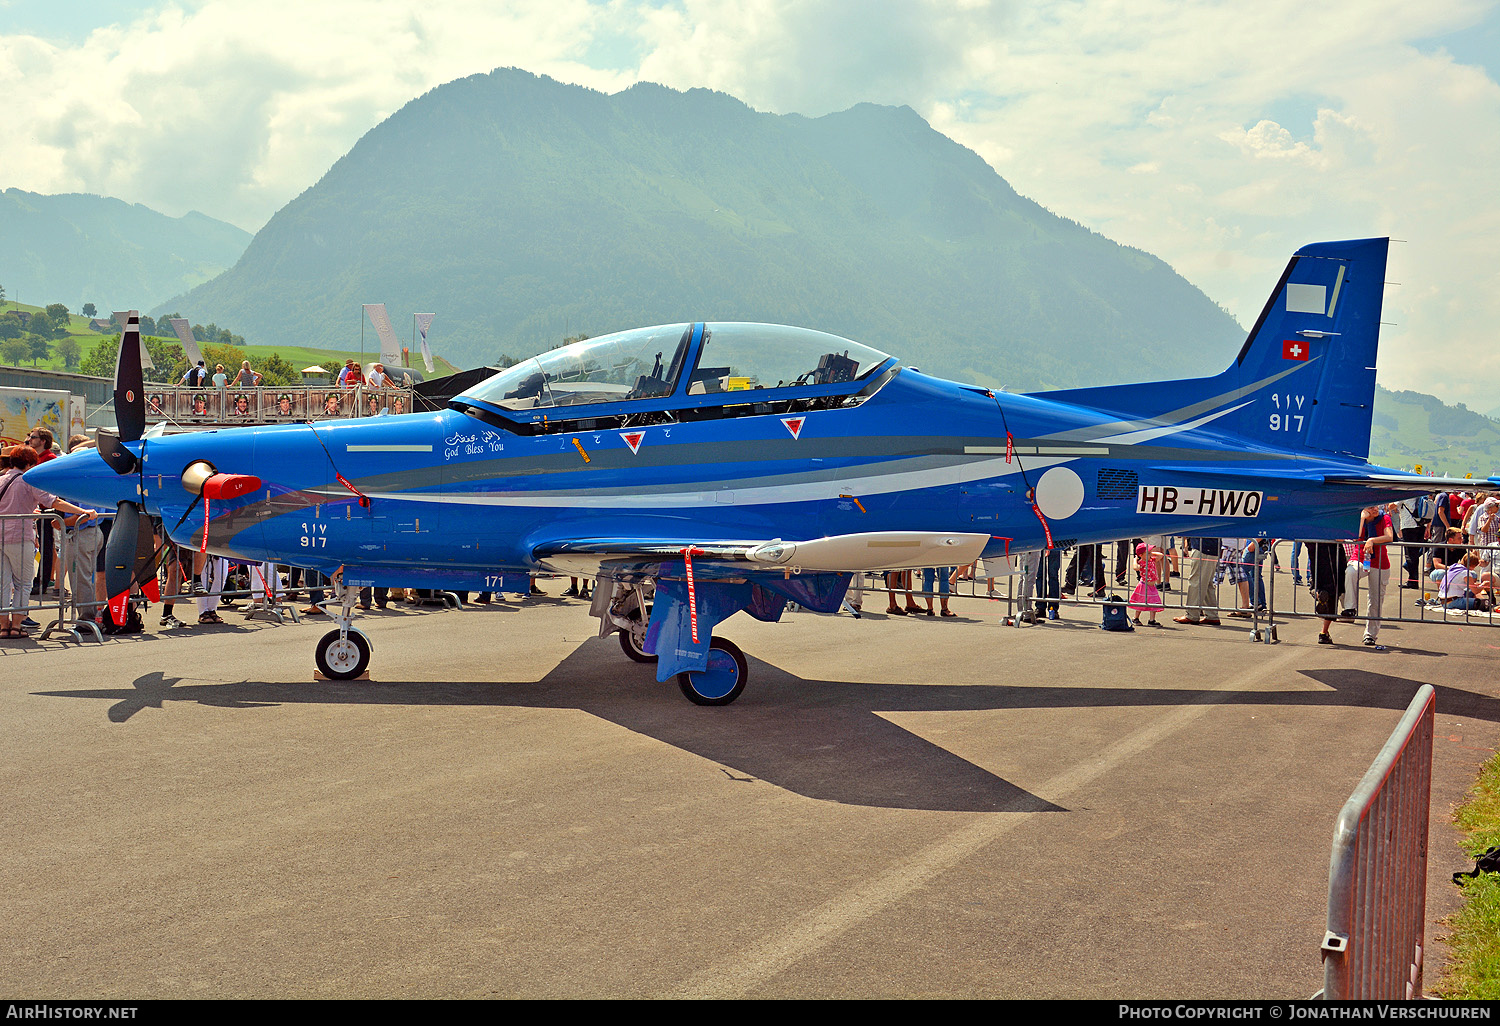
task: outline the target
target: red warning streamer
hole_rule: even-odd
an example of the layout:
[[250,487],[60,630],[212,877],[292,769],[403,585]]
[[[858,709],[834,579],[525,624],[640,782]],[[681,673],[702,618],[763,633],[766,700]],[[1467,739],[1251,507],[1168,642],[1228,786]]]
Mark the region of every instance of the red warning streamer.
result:
[[1006,459],[1006,463],[1009,464],[1012,462],[1014,447],[1013,446],[1013,436],[1007,431]]
[[1032,508],[1035,514],[1043,526],[1047,549],[1051,550],[1054,546],[1053,540],[1048,523],[1037,505],[1033,501]]
[[206,553],[206,549],[209,530],[210,516],[210,512],[209,507],[210,501],[207,495],[203,495],[203,501],[205,516],[203,535],[200,552]]
[[704,550],[688,547],[681,550],[685,558],[686,577],[689,597],[691,638],[693,643],[697,644],[699,640],[696,607],[695,582],[692,564],[692,555],[697,554],[702,555]]

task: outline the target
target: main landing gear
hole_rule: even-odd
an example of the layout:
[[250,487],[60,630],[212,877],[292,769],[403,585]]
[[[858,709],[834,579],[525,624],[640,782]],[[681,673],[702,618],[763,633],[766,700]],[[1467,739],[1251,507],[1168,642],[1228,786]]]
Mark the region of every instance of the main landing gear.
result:
[[[644,664],[657,664],[659,656],[645,651],[644,645],[654,591],[650,581],[637,585],[614,582],[611,591],[606,590],[608,579],[601,578],[596,588],[593,612],[601,621],[601,637],[613,631],[618,633],[620,648],[630,660]],[[741,650],[732,642],[714,635],[710,641],[707,666],[704,670],[679,673],[675,676],[682,693],[693,703],[706,706],[723,706],[734,702],[743,691],[748,678],[748,664]]]
[[710,644],[707,668],[703,671],[690,671],[677,674],[677,680],[682,693],[694,704],[706,706],[723,706],[732,703],[743,691],[748,678],[748,666],[742,651],[732,641],[713,635]]

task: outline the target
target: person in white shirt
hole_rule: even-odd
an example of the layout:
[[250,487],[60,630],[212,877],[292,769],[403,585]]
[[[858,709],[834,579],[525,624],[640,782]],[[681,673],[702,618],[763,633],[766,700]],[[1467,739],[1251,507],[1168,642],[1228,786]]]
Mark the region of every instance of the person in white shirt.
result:
[[374,363],[370,372],[366,377],[366,383],[368,386],[378,388],[387,386],[390,382],[390,378],[385,372],[384,364],[378,363]]

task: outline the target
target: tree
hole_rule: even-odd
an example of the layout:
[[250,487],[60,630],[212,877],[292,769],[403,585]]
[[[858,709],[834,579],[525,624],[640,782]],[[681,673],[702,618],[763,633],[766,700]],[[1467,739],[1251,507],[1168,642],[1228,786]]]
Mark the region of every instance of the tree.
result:
[[49,304],[44,308],[49,318],[54,324],[68,326],[70,316],[68,308],[65,304],[59,303]]
[[0,340],[0,358],[5,364],[18,367],[29,354],[29,345],[26,339],[21,337],[13,337]]
[[56,347],[57,354],[62,358],[66,370],[76,370],[81,358],[81,345],[77,338],[70,335],[59,341]]
[[263,375],[263,386],[294,386],[301,383],[301,375],[293,365],[275,352],[260,361],[254,368]]
[[113,377],[121,337],[117,333],[113,338],[101,339],[81,362],[79,368],[79,373],[100,377]]
[[52,344],[50,339],[41,335],[33,334],[27,336],[29,355],[33,361],[33,367],[37,366],[39,360],[50,357]]
[[244,350],[232,346],[214,342],[205,341],[200,348],[211,374],[218,364],[224,365],[227,374],[231,379],[239,371],[241,362],[247,359]]
[[82,315],[91,319],[97,316],[97,310],[94,304],[90,302],[84,304],[81,310]]
[[19,338],[22,333],[22,327],[19,318],[11,314],[0,315],[0,340]]

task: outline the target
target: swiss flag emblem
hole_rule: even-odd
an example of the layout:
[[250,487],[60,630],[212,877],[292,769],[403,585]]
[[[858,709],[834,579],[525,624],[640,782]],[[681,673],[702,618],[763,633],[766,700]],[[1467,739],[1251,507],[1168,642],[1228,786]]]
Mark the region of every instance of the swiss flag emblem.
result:
[[1283,340],[1283,359],[1298,360],[1306,361],[1310,355],[1307,343],[1300,340]]
[[800,439],[800,432],[805,422],[805,417],[801,416],[794,417],[782,417],[781,421],[795,439]]
[[620,436],[630,448],[633,454],[637,454],[644,437],[644,431],[634,431],[630,432],[621,432]]

